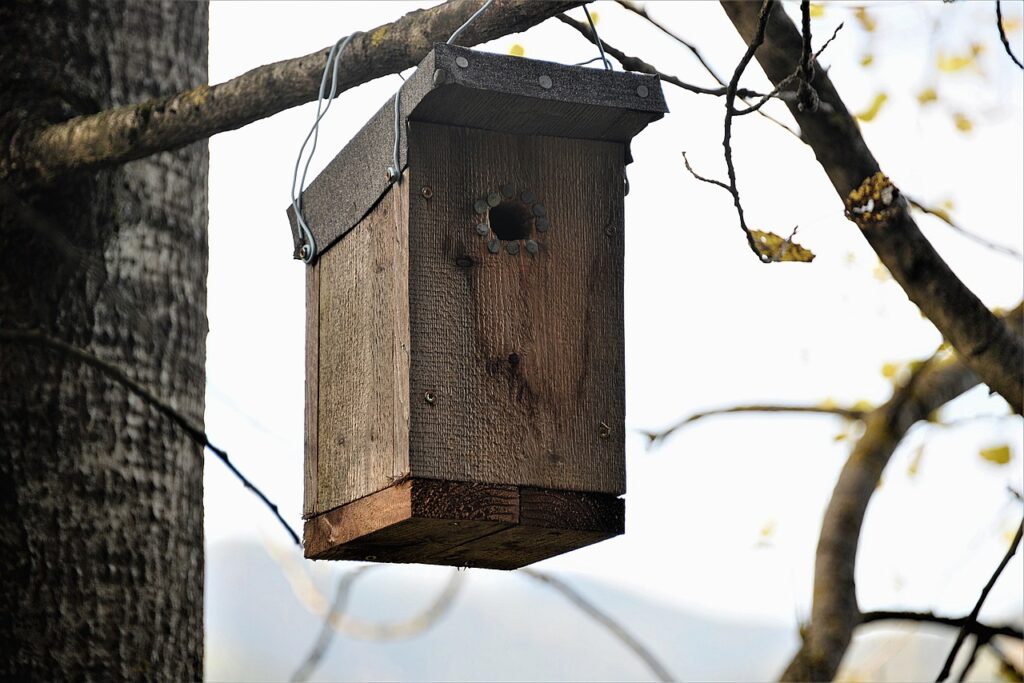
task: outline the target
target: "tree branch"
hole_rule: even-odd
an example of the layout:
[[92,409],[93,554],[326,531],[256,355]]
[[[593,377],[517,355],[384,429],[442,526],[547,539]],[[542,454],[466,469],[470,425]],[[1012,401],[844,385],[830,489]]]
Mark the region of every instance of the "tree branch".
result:
[[958,628],[964,627],[968,629],[968,633],[990,639],[996,636],[1002,636],[1024,641],[1024,632],[1018,627],[1010,625],[992,626],[983,624],[971,619],[967,616],[961,617],[947,617],[934,614],[930,612],[916,612],[879,610],[867,612],[860,615],[860,625],[888,621],[906,621],[918,623],[927,623]]
[[[259,67],[229,81],[213,86],[202,85],[182,93],[75,118],[39,128],[24,128],[14,135],[7,158],[0,159],[0,179],[17,173],[24,183],[46,184],[70,172],[116,165],[162,151],[174,149],[247,124],[315,99],[329,47],[308,55]],[[396,21],[354,36],[345,54],[339,76],[338,93],[382,76],[392,74],[418,64],[436,42],[444,42],[480,5],[480,0],[453,0],[432,8],[411,12]],[[541,3],[522,0],[498,0],[459,37],[459,44],[470,46],[529,28],[568,9],[582,4],[582,0],[549,0]]]
[[215,454],[245,487],[251,491],[268,507],[296,544],[301,546],[301,542],[296,532],[289,526],[280,513],[277,505],[271,502],[266,495],[238,470],[230,460],[227,452],[214,445],[209,439],[204,430],[169,404],[156,396],[116,366],[85,351],[37,330],[0,329],[0,341],[33,344],[46,347],[74,358],[94,368],[113,381],[123,386],[137,395],[180,428],[194,440]]
[[1000,39],[1006,52],[1015,64],[1022,69],[1024,69],[1024,64],[1012,52],[1005,30],[1003,23],[1001,8],[1001,0],[995,0],[997,26]]
[[728,414],[756,412],[761,413],[790,413],[821,414],[838,416],[850,420],[863,420],[869,411],[850,408],[823,406],[768,405],[740,405],[731,407],[704,411],[693,414],[665,429],[658,432],[643,432],[651,442],[663,440],[681,428],[695,421],[708,417]]
[[641,659],[658,680],[667,683],[675,680],[664,666],[645,645],[631,634],[622,626],[581,595],[569,585],[552,575],[528,568],[520,571],[530,577],[546,584],[558,591],[564,596],[575,606],[603,627]]
[[[865,512],[883,471],[896,448],[913,425],[924,420],[935,410],[978,384],[978,378],[963,361],[953,357],[942,359],[934,356],[920,365],[906,384],[895,390],[891,398],[866,416],[864,432],[855,445],[838,478],[824,517],[816,553],[811,620],[801,648],[783,674],[783,680],[832,680],[855,629],[862,622],[857,605],[854,577],[857,548]],[[1018,334],[1024,326],[1024,302],[1007,316]]]
[[[972,610],[961,627],[956,640],[949,653],[943,667],[936,680],[939,683],[947,679],[959,650],[970,631],[970,625],[976,622],[983,604],[1005,568],[1017,551],[1024,535],[1024,520],[1022,520],[1009,547],[988,581],[982,590]],[[965,673],[970,667],[975,655],[972,655],[971,660],[965,667]]]
[[[800,126],[803,139],[811,146],[840,197],[848,204],[848,212],[884,265],[910,298],[939,330],[982,381],[1005,398],[1015,412],[1024,414],[1024,340],[993,315],[953,272],[919,230],[895,187],[882,175],[855,122],[824,70],[816,68],[815,88],[822,104],[831,106],[831,113],[803,111],[795,102],[786,102]],[[782,10],[773,13],[766,34],[766,45],[756,56],[765,72],[775,85],[787,77],[799,63],[802,50],[802,36]],[[758,8],[751,3],[723,0],[722,5],[742,36],[753,43],[760,29]]]

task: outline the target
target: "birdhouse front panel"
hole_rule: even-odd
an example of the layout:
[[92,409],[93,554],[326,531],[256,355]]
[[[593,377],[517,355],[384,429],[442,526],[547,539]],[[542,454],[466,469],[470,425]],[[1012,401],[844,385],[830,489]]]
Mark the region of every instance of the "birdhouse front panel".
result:
[[619,143],[503,133],[412,121],[409,126],[411,398],[409,465],[411,476],[616,494],[624,494],[623,199],[624,146]]
[[[304,213],[321,250],[307,270],[307,368],[304,548],[306,557],[515,568],[624,532],[623,192],[629,139],[666,110],[657,79],[479,53],[439,44],[402,88],[401,101],[384,106],[304,194]],[[384,183],[382,174],[395,143],[392,126],[398,116],[401,179]],[[303,240],[292,215],[297,254]]]

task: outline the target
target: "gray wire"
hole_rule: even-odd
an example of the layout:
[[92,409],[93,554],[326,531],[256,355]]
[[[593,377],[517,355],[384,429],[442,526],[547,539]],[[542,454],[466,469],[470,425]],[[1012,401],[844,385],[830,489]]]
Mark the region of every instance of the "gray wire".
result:
[[596,44],[599,50],[600,57],[605,67],[605,69],[611,71],[612,67],[605,54],[602,42],[597,31],[588,8],[585,4],[583,8],[591,30],[594,36]]
[[493,0],[486,0],[477,11],[468,18],[466,22],[456,29],[447,41],[449,45],[453,44],[457,37],[481,14],[493,3]]
[[[318,141],[318,131],[320,122],[327,112],[336,95],[340,60],[345,50],[355,35],[355,33],[338,40],[332,47],[328,54],[318,93],[316,118],[300,149],[293,174],[293,180],[291,190],[292,205],[295,212],[297,224],[305,243],[300,252],[304,261],[309,264],[315,258],[317,250],[315,239],[302,212],[302,197],[310,164]],[[299,169],[302,164],[303,153],[312,139],[308,156],[299,181]],[[329,71],[331,75],[331,88],[324,105],[325,93]],[[298,182],[298,192],[296,193],[296,182]]]

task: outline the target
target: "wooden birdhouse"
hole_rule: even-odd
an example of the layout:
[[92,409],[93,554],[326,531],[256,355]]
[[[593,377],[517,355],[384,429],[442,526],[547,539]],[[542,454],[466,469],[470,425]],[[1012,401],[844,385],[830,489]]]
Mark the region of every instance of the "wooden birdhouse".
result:
[[[317,257],[306,270],[307,342],[304,540],[306,558],[422,563],[512,569],[624,533],[623,200],[630,139],[667,111],[659,82],[652,76],[569,66],[437,45],[402,87],[398,116],[399,179],[389,178],[395,147],[395,101],[382,108],[312,183],[303,196],[303,213],[316,239]],[[290,209],[297,256],[304,242]]]

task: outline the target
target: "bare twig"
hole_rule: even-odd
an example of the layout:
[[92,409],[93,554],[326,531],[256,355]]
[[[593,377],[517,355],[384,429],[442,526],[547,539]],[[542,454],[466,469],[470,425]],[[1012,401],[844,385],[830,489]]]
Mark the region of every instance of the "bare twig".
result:
[[327,612],[327,617],[323,620],[318,636],[306,657],[290,677],[290,682],[305,682],[319,665],[327,650],[333,638],[334,631],[331,625],[331,618],[342,615],[348,600],[352,583],[364,571],[371,567],[364,566],[345,573],[338,582],[334,599]]
[[983,588],[971,612],[967,618],[967,622],[961,627],[956,640],[936,680],[938,683],[947,679],[950,673],[957,654],[969,632],[968,623],[976,621],[982,607],[989,594],[1012,557],[1015,555],[1024,535],[1024,521],[1023,519],[1009,547],[987,583]]
[[369,624],[352,619],[344,613],[351,587],[355,581],[369,570],[377,569],[381,565],[370,565],[357,568],[344,574],[339,578],[333,602],[325,614],[319,634],[308,655],[292,675],[291,681],[306,681],[320,664],[336,632],[361,639],[381,641],[412,637],[430,628],[448,611],[463,584],[465,574],[458,570],[452,570],[447,583],[437,597],[426,609],[409,619],[394,623]]
[[814,59],[812,55],[812,39],[810,15],[810,0],[801,0],[800,6],[802,21],[802,48],[800,62],[798,69],[800,80],[797,93],[797,106],[803,111],[816,112],[819,107],[819,98],[811,83],[814,78]]
[[721,181],[703,176],[694,171],[689,162],[686,151],[682,151],[682,154],[686,170],[697,180],[720,187],[728,191],[730,190],[729,186],[725,183]]
[[963,683],[973,667],[982,648],[987,644],[987,640],[986,640],[980,636],[974,636],[975,640],[967,661],[964,666],[957,680],[959,683]]
[[631,634],[621,625],[594,605],[570,586],[553,575],[527,568],[520,571],[530,577],[546,584],[559,592],[584,613],[606,629],[636,655],[659,680],[667,683],[674,680],[666,668],[644,644]]
[[713,69],[710,65],[704,58],[696,46],[683,38],[660,22],[649,15],[646,8],[630,0],[615,0],[623,7],[639,16],[688,49],[696,58],[707,72],[721,86],[727,85]]
[[762,263],[769,263],[773,260],[759,248],[752,232],[747,225],[737,185],[735,168],[733,160],[731,139],[733,118],[735,110],[734,106],[739,80],[758,48],[764,41],[767,24],[774,6],[771,0],[763,0],[759,14],[757,30],[747,49],[736,68],[729,83],[725,103],[726,112],[724,126],[723,144],[728,176],[728,190],[732,196],[741,227],[747,239],[749,247]]
[[988,639],[998,636],[1002,636],[1024,641],[1024,632],[1019,627],[1007,624],[998,626],[987,625],[971,619],[967,616],[961,617],[947,617],[928,612],[894,611],[879,610],[867,612],[860,615],[860,624],[868,624],[886,621],[904,621],[918,623],[926,623],[957,628],[966,628],[969,634],[979,636]]
[[[24,129],[16,135],[7,154],[0,158],[0,178],[17,172],[25,184],[51,182],[69,172],[115,165],[161,151],[173,149],[252,122],[315,99],[328,48],[307,55],[259,67],[231,80],[214,86],[201,85],[186,92],[79,117],[38,129]],[[338,94],[360,84],[415,66],[432,48],[434,42],[444,42],[480,5],[480,0],[452,0],[431,8],[412,12],[393,22],[354,36],[346,52],[337,87]],[[460,45],[471,46],[526,29],[579,4],[584,0],[550,0],[546,2],[529,2],[522,0],[498,0],[460,36]]]
[[1019,260],[1024,260],[1024,254],[1012,248],[992,242],[969,231],[959,225],[950,218],[949,214],[944,211],[928,207],[910,196],[904,194],[904,196],[912,207],[924,213],[937,217],[961,235],[991,250],[1011,256]]
[[1015,64],[1022,69],[1024,69],[1024,64],[1012,52],[1005,30],[1003,23],[1001,8],[1001,0],[995,0],[997,26],[1000,39],[1004,47],[1006,52]]
[[[605,52],[615,58],[625,70],[654,75],[663,81],[677,86],[692,93],[715,96],[725,96],[727,92],[727,87],[710,88],[687,83],[674,76],[662,72],[652,65],[637,57],[631,56],[609,44],[602,39],[601,44]],[[586,24],[575,20],[564,14],[559,14],[557,19],[574,28],[586,38],[597,46],[598,39]],[[740,88],[739,95],[747,97],[762,97],[760,93]]]
[[110,379],[130,390],[178,426],[195,441],[214,453],[236,477],[268,507],[296,544],[301,545],[298,535],[283,518],[279,511],[278,506],[270,501],[265,494],[237,469],[229,458],[227,452],[212,444],[205,431],[169,404],[156,396],[116,366],[68,343],[50,336],[40,330],[28,329],[0,329],[0,340],[43,346],[77,359],[95,369]]
[[699,412],[686,418],[659,432],[643,432],[651,442],[663,440],[681,428],[703,418],[714,416],[739,413],[789,413],[820,414],[837,416],[850,420],[863,420],[868,411],[851,408],[824,406],[768,405],[742,405]]

